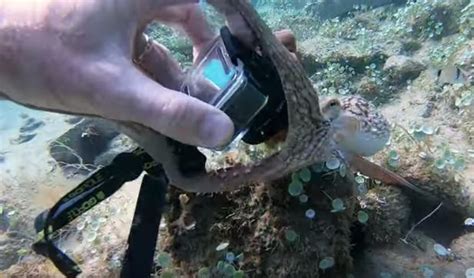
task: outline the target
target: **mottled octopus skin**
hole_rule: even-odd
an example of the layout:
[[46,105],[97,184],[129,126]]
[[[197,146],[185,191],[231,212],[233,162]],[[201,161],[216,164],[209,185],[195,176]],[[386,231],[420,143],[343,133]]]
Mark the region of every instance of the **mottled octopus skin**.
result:
[[323,102],[322,107],[323,114],[326,118],[330,119],[335,143],[338,150],[342,155],[347,163],[352,169],[370,177],[381,181],[387,184],[396,184],[404,186],[426,197],[433,198],[430,194],[422,190],[395,173],[363,158],[365,156],[371,156],[383,149],[390,137],[390,125],[384,116],[371,104],[361,96],[353,95],[338,99],[332,98]]
[[[337,139],[335,139],[339,149],[348,152],[355,153],[362,156],[371,156],[383,149],[390,138],[390,125],[384,116],[370,103],[365,99],[357,95],[343,97],[339,100],[341,108],[339,117],[331,121],[332,127],[336,134]],[[349,119],[357,123],[354,129],[344,127],[348,125],[344,122]]]
[[237,12],[242,16],[252,31],[263,55],[271,59],[278,71],[287,102],[289,126],[287,138],[279,152],[253,165],[247,166],[238,166],[212,173],[204,173],[188,178],[184,177],[179,171],[171,148],[167,143],[164,136],[146,127],[133,123],[120,123],[121,130],[132,138],[141,146],[157,161],[163,165],[171,184],[186,191],[197,192],[217,192],[233,190],[250,183],[271,181],[285,176],[304,167],[326,160],[334,149],[329,121],[324,118],[321,113],[318,96],[301,64],[293,59],[290,53],[276,38],[269,27],[265,24],[247,0],[208,0],[209,4],[213,5],[219,12],[225,14],[230,11]]

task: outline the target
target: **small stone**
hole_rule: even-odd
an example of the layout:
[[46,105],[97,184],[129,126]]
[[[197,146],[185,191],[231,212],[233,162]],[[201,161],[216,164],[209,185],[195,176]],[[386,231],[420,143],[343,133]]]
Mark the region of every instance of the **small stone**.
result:
[[388,58],[383,68],[384,71],[387,75],[391,83],[401,84],[407,81],[416,79],[420,74],[426,67],[424,64],[410,57],[405,56],[401,55],[395,55]]
[[464,225],[469,226],[474,226],[474,218],[466,218],[464,222]]
[[20,132],[23,133],[30,133],[43,126],[44,126],[44,122],[39,120],[35,120],[34,118],[28,118],[25,123],[20,129]]
[[11,144],[17,144],[17,145],[25,143],[30,141],[37,136],[35,135],[37,134],[32,133],[34,134],[20,134],[17,138],[10,141]]
[[433,245],[433,249],[437,255],[438,255],[442,257],[448,256],[449,254],[449,252],[445,247],[440,244],[437,243]]

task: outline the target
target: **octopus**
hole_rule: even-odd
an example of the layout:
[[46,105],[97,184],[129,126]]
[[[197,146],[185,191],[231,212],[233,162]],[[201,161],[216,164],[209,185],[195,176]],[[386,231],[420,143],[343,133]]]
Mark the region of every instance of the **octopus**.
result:
[[337,100],[331,101],[321,107],[318,94],[308,77],[302,65],[276,36],[266,24],[247,0],[209,0],[208,2],[219,12],[225,15],[237,12],[244,20],[254,35],[257,48],[260,54],[270,59],[277,70],[280,83],[283,89],[287,105],[288,125],[285,140],[280,150],[273,154],[250,165],[238,165],[209,172],[204,169],[192,175],[186,175],[180,170],[179,159],[176,154],[188,152],[190,146],[177,148],[172,140],[138,123],[126,122],[118,122],[118,128],[137,142],[155,160],[162,165],[172,185],[189,192],[210,193],[236,190],[246,185],[277,180],[303,168],[325,161],[341,150],[346,160],[355,168],[362,172],[369,172],[372,177],[383,180],[397,181],[411,187],[416,188],[395,174],[362,158],[361,155],[368,155],[377,151],[386,139],[388,131],[384,126],[384,121],[377,117],[362,101],[355,98],[338,102]]
[[352,95],[338,99],[339,98],[329,98],[322,101],[321,109],[325,118],[331,122],[333,138],[337,148],[344,159],[354,171],[358,171],[369,177],[379,180],[387,184],[395,184],[404,186],[424,195],[427,194],[404,178],[389,170],[371,162],[363,157],[372,156],[383,149],[390,139],[390,125],[386,118],[370,103],[362,97],[357,95]]

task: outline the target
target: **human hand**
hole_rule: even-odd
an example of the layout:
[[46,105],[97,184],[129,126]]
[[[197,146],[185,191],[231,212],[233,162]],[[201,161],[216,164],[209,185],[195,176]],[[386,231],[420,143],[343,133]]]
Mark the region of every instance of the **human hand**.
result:
[[40,5],[34,6],[12,1],[0,8],[0,16],[6,19],[0,31],[0,89],[11,100],[40,109],[68,113],[97,116],[114,120],[139,123],[184,143],[208,147],[213,147],[226,143],[233,133],[233,124],[223,112],[205,103],[175,91],[184,75],[178,65],[159,44],[154,43],[142,65],[145,72],[133,63],[137,39],[146,24],[154,18],[165,23],[180,26],[192,40],[196,54],[215,36],[207,25],[202,15],[194,5],[172,7],[170,3],[196,2],[191,0],[171,1],[142,0],[138,1],[124,0],[109,1],[107,6],[103,1],[59,0],[42,0]]

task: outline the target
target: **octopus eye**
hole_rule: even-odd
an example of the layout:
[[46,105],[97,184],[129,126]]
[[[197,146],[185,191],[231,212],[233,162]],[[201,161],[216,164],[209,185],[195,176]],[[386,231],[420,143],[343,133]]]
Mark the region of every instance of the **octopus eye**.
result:
[[331,101],[329,104],[330,107],[333,107],[337,105],[337,102],[335,101]]

